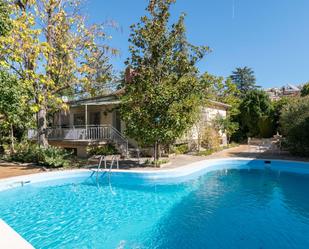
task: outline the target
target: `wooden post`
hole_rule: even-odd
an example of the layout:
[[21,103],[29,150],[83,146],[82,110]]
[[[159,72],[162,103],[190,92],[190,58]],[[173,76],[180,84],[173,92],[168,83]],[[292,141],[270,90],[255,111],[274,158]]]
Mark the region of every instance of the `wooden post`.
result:
[[11,139],[10,150],[11,154],[15,153],[14,144],[14,133],[13,126],[11,123],[10,128],[10,141]]
[[85,139],[89,138],[88,137],[88,115],[87,117],[88,110],[88,106],[86,103],[85,108]]
[[85,108],[85,125],[87,131],[88,121],[87,113],[88,111],[88,106],[86,103]]
[[61,112],[62,111],[59,111],[58,114],[58,126],[60,127],[57,127],[61,129],[62,127]]

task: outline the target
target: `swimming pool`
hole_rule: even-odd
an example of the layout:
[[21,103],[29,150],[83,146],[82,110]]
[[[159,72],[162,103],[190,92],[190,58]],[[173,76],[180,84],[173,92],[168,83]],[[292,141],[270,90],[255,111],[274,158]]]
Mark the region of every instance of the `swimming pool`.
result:
[[169,248],[173,249],[190,248],[259,248],[305,248],[309,248],[309,164],[275,161],[269,164],[259,160],[215,160],[207,162],[201,162],[181,170],[164,171],[160,172],[126,173],[112,173],[110,185],[107,176],[101,177],[98,185],[94,177],[90,178],[90,172],[86,171],[43,181],[27,184],[23,186],[0,191],[0,217],[36,248]]

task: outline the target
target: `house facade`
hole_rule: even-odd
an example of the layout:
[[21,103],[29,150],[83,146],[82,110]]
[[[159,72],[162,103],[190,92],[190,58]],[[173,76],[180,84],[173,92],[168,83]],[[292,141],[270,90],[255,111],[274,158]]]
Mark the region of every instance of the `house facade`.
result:
[[[186,135],[187,140],[193,142],[198,143],[204,130],[204,129],[207,125],[211,125],[213,121],[217,119],[219,117],[224,118],[228,117],[227,116],[228,109],[232,106],[217,101],[209,100],[207,106],[202,107],[201,109],[200,118],[198,122],[194,125],[193,126]],[[220,143],[221,147],[227,145],[227,137],[225,133],[221,131],[219,131]]]
[[[129,145],[133,147],[137,147],[137,142],[124,135],[125,128],[125,124],[122,120],[119,111],[120,97],[124,92],[123,88],[110,94],[98,97],[82,99],[74,101],[68,103],[69,110],[59,112],[55,114],[47,131],[48,140],[50,145],[76,150],[77,157],[87,157],[87,146],[97,146],[112,143],[124,156],[128,156],[129,150]],[[215,101],[210,101],[210,105],[202,109],[202,121],[208,123],[218,115],[225,117],[229,106]],[[28,130],[28,138],[32,140],[37,140],[37,134],[36,130]],[[193,127],[191,132],[192,136],[187,138],[191,140],[197,139],[197,135]],[[221,134],[222,138],[222,144],[226,144],[226,138],[225,134]]]
[[265,90],[265,91],[269,96],[272,101],[275,101],[280,99],[283,97],[291,97],[300,96],[301,91],[301,87],[297,87],[297,86],[291,84],[287,84],[287,85],[280,88],[270,88]]

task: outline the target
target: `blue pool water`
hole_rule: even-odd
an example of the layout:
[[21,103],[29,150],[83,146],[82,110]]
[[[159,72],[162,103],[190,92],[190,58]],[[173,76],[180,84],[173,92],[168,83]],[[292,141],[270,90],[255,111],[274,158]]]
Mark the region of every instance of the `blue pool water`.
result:
[[152,183],[136,184],[114,183],[111,190],[106,178],[102,180],[99,187],[89,178],[77,183],[55,183],[51,186],[34,184],[23,187],[0,192],[0,217],[10,225],[36,248],[79,248],[93,248],[180,249],[185,248],[236,249],[242,248],[249,249],[284,249],[309,249],[309,175],[302,175],[265,170],[230,169],[214,171],[184,182],[157,184]]

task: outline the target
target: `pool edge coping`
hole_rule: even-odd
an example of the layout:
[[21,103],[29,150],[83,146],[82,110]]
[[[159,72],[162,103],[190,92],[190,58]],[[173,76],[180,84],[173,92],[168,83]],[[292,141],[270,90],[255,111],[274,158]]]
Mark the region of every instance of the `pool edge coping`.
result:
[[[227,158],[208,159],[204,159],[199,161],[191,162],[182,166],[173,168],[163,168],[143,170],[144,169],[112,169],[112,172],[126,173],[128,174],[132,173],[133,174],[151,174],[166,173],[181,172],[185,172],[186,169],[191,168],[203,162],[208,162],[225,161],[230,160],[234,161],[241,160],[247,161],[256,160],[262,160],[260,159],[253,158],[237,157]],[[86,168],[82,168],[78,169],[73,169],[59,170],[43,172],[40,172],[28,174],[16,176],[8,177],[0,179],[0,187],[3,183],[7,183],[13,181],[21,181],[26,179],[24,178],[30,178],[40,176],[44,176],[64,174],[75,173],[90,172],[94,169]],[[101,169],[102,172],[110,170],[108,169]],[[267,160],[272,160],[270,159],[264,159]],[[281,160],[284,161],[289,161],[287,160]]]
[[[128,170],[126,169],[113,169],[112,172],[115,173],[123,173],[129,175],[133,175],[141,177],[156,179],[160,178],[185,176],[212,166],[212,163],[228,161],[268,161],[275,162],[296,163],[300,165],[307,165],[309,170],[309,162],[298,161],[294,160],[268,159],[251,158],[243,157],[234,157],[232,158],[222,158],[206,159],[194,162],[191,162],[182,166],[174,168],[160,169],[151,170],[133,169]],[[38,182],[42,182],[55,179],[62,179],[66,178],[87,172],[91,172],[94,170],[85,168],[79,169],[73,169],[52,171],[46,172],[42,172],[24,175],[16,176],[0,179],[0,192],[4,190],[16,187],[16,186],[7,187],[8,185],[22,185],[34,181],[34,183]],[[110,170],[108,169],[102,169],[102,172]],[[7,186],[6,188],[3,186]]]
[[0,229],[1,233],[0,240],[0,248],[20,249],[34,249],[34,247],[17,232],[9,225],[4,221],[5,220],[0,219]]

